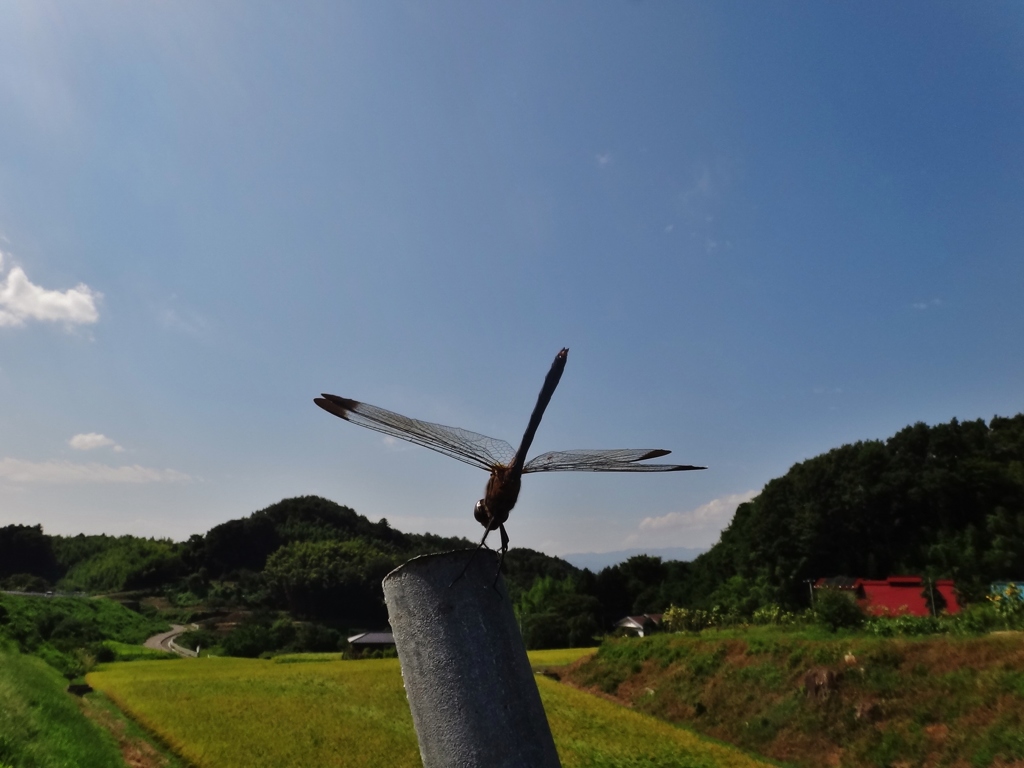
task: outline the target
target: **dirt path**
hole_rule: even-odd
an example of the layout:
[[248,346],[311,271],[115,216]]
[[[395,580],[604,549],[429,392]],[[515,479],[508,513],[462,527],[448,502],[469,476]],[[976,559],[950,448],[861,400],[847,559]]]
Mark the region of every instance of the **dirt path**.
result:
[[[84,698],[80,700],[80,706],[85,715],[109,732],[117,742],[127,768],[166,768],[170,761],[156,747],[141,736],[130,734],[126,722],[126,716],[118,712],[113,702],[102,705],[95,700],[87,700]],[[101,694],[90,694],[96,696]]]

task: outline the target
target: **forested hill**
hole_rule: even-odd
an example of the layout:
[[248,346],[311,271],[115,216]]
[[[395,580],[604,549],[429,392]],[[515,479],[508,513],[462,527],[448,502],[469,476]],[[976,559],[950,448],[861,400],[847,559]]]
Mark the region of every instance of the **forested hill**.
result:
[[315,542],[361,540],[385,552],[410,555],[474,546],[466,539],[457,537],[447,538],[429,534],[407,534],[391,527],[385,518],[374,523],[350,508],[320,497],[306,496],[283,500],[243,518],[231,520],[214,527],[203,536],[192,536],[184,547],[183,556],[193,569],[205,566],[210,576],[218,577],[241,570],[262,571],[271,555],[283,546],[300,542]]
[[844,446],[793,466],[785,476],[769,482],[755,499],[740,506],[718,544],[689,567],[682,601],[691,603],[712,602],[731,591],[751,595],[759,602],[778,600],[793,605],[806,605],[806,580],[834,574],[875,578],[904,573],[954,578],[964,596],[976,598],[986,591],[989,580],[1024,579],[1024,414],[1009,418],[948,423],[930,427],[920,422],[883,441],[866,441]]
[[[473,548],[477,544],[464,538],[402,533],[383,519],[374,523],[351,509],[315,495],[282,500],[241,519],[230,520],[184,542],[123,536],[47,536],[39,526],[12,525],[0,528],[0,590],[111,593],[134,592],[133,598],[159,596],[174,609],[215,615],[241,611],[254,625],[241,632],[231,654],[252,655],[286,646],[296,638],[269,631],[279,611],[313,626],[295,648],[334,650],[347,628],[381,627],[388,621],[380,582],[389,571],[418,554]],[[581,573],[567,562],[530,550],[510,549],[503,568],[510,593],[520,595],[540,583],[535,597],[553,592],[560,605],[577,608],[576,613],[553,620],[544,611],[535,621],[553,642],[592,642],[592,635],[599,630],[594,599],[580,601],[564,594]],[[294,627],[285,618],[282,632],[294,634]]]
[[[125,536],[81,535],[68,537],[46,535],[40,526],[12,525],[0,528],[0,588],[42,591],[55,587],[67,591],[106,592],[174,587],[205,594],[213,581],[241,582],[251,591],[278,591],[310,598],[312,581],[371,584],[399,563],[420,554],[473,547],[476,543],[459,537],[404,533],[391,527],[385,519],[373,523],[350,508],[314,495],[283,500],[243,518],[231,520],[181,542]],[[537,575],[561,578],[576,570],[566,562],[529,550],[513,550],[508,572],[528,587]]]

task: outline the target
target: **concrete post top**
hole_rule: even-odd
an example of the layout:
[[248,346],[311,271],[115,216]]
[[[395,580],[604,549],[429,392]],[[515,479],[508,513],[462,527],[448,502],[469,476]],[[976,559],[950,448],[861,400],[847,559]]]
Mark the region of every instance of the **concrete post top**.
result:
[[454,587],[460,582],[468,580],[472,583],[479,583],[482,576],[489,575],[487,586],[495,585],[505,594],[503,580],[497,578],[498,574],[497,553],[489,549],[466,548],[466,549],[420,555],[413,558],[400,565],[386,575],[382,582],[386,588],[389,583],[404,576],[416,576],[433,580],[443,581],[443,576],[451,571],[451,575],[447,583]]

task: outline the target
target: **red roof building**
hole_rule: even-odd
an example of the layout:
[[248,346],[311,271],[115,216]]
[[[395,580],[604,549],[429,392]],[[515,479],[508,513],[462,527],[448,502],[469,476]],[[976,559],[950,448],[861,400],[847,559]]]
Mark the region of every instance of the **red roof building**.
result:
[[869,615],[902,615],[927,616],[931,614],[925,590],[932,589],[936,595],[936,603],[940,595],[945,602],[944,612],[957,615],[961,609],[958,602],[953,581],[949,579],[938,579],[930,587],[920,576],[891,576],[884,580],[851,579],[847,577],[819,578],[814,586],[818,589],[838,589],[851,592],[859,606]]

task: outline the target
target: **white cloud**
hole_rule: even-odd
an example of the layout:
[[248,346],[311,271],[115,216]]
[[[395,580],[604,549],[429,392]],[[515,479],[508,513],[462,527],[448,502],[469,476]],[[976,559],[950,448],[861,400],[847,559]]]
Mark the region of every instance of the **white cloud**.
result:
[[941,299],[935,298],[929,301],[921,301],[912,303],[911,308],[922,311],[943,305]]
[[0,460],[0,479],[19,484],[67,485],[72,484],[136,484],[168,482],[185,482],[191,479],[188,475],[171,469],[156,469],[133,465],[114,467],[98,463],[75,463],[67,461],[53,461],[33,462],[8,457]]
[[118,444],[110,438],[100,433],[84,433],[75,435],[67,441],[71,448],[85,451],[110,446],[116,452],[122,452],[124,449]]
[[209,323],[203,316],[196,312],[188,309],[179,310],[170,307],[166,307],[158,311],[159,323],[166,329],[183,333],[197,338],[205,336],[209,329]]
[[703,545],[712,541],[730,522],[737,507],[755,497],[758,493],[752,490],[742,493],[729,495],[715,499],[693,510],[685,512],[672,512],[659,517],[646,517],[639,524],[640,534],[633,534],[626,540],[629,544],[649,540],[663,546],[670,546],[675,536],[684,536],[688,546]]
[[[0,279],[0,327],[22,326],[28,320],[62,322],[68,325],[94,323],[98,321],[97,301],[101,298],[101,294],[82,284],[63,292],[43,288],[31,282],[22,268],[16,266],[11,269],[5,278]],[[0,269],[3,263],[3,254],[0,254]]]

